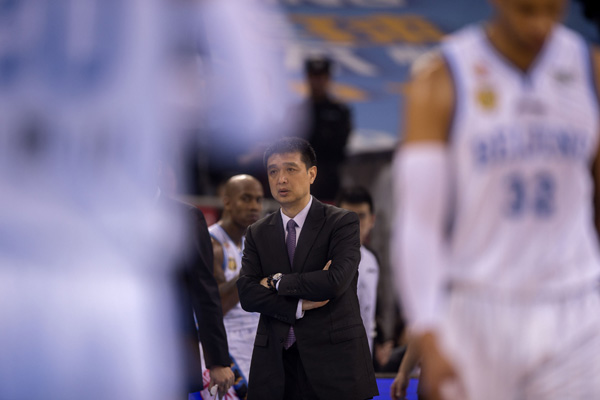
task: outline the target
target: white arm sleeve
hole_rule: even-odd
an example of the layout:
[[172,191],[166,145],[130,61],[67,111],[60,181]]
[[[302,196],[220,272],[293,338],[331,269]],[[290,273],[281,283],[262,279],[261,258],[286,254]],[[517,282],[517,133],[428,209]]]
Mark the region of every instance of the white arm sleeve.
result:
[[447,245],[444,232],[446,226],[449,198],[449,150],[445,143],[428,142],[426,143],[411,143],[404,145],[397,151],[394,161],[394,194],[395,214],[392,234],[391,253],[396,287],[410,330],[417,333],[429,330],[435,330],[440,321],[440,311],[447,270]]

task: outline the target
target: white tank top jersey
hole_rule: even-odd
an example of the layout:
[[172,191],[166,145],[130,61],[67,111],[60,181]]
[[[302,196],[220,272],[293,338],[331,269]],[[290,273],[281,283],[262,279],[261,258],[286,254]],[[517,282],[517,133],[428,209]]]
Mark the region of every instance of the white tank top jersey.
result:
[[450,281],[456,285],[514,294],[532,295],[566,293],[596,284],[600,271],[598,240],[593,223],[593,181],[590,168],[597,151],[600,129],[598,101],[595,91],[590,48],[578,34],[561,25],[555,28],[535,62],[526,74],[517,68],[492,47],[482,25],[471,25],[447,38],[442,45],[442,51],[454,82],[456,103],[449,139],[452,160],[454,185],[450,249]]
[[[221,244],[223,251],[223,268],[226,281],[233,279],[238,275],[241,269],[244,243],[244,238],[242,238],[242,247],[238,248],[225,231],[219,224],[214,224],[209,227],[209,232],[212,238]],[[225,327],[228,332],[243,329],[251,328],[256,329],[260,315],[257,313],[250,313],[242,309],[239,301],[231,310],[224,315],[224,323]]]

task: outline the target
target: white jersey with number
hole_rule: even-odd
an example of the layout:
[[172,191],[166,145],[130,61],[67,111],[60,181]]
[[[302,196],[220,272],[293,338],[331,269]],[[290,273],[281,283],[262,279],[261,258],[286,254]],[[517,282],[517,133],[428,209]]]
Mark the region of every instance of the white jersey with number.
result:
[[597,151],[600,127],[597,98],[594,89],[590,49],[580,36],[563,26],[557,26],[536,61],[527,73],[520,71],[505,59],[490,43],[481,25],[475,25],[463,29],[447,39],[441,48],[453,78],[456,95],[455,113],[450,135],[453,162],[454,196],[450,251],[451,257],[450,273],[452,282],[456,284],[514,293],[531,294],[566,292],[594,284],[600,273],[600,260],[597,239],[593,224],[593,181],[591,175],[591,164]]

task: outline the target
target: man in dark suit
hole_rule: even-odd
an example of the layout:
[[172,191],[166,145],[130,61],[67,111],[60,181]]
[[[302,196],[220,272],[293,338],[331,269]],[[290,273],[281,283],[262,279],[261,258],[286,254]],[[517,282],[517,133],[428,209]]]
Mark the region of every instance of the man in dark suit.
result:
[[261,313],[254,346],[249,381],[248,399],[350,399],[360,400],[370,398],[378,394],[369,348],[361,318],[357,294],[357,274],[360,257],[359,222],[356,214],[319,202],[310,195],[310,187],[317,175],[316,156],[308,142],[297,138],[283,138],[267,149],[264,158],[272,195],[282,209],[248,227],[240,277],[237,283],[241,305],[247,311]]
[[[213,274],[213,254],[211,240],[203,213],[196,207],[161,195],[158,201],[159,205],[168,209],[173,217],[178,218],[184,226],[181,249],[179,253],[176,283],[180,297],[179,302],[180,317],[183,338],[182,342],[186,388],[189,393],[197,392],[203,389],[203,383],[198,341],[202,344],[205,361],[210,371],[210,388],[217,384],[220,397],[224,396],[234,380],[234,375],[230,367],[231,363],[228,350],[227,338],[223,322],[222,308],[217,284]],[[194,319],[194,314],[197,321],[197,329]]]

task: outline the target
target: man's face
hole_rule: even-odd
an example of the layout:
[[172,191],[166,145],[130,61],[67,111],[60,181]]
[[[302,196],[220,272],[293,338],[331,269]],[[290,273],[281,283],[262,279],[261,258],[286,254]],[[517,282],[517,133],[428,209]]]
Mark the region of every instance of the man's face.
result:
[[264,195],[262,187],[259,182],[253,181],[240,182],[237,190],[232,195],[224,197],[224,207],[229,213],[234,223],[244,229],[255,222],[261,217],[262,209],[262,202]]
[[524,50],[534,52],[540,51],[545,41],[553,28],[562,18],[566,3],[566,0],[493,0],[498,13],[499,21],[502,27],[508,35],[510,40],[515,44]]
[[310,185],[314,182],[317,172],[316,165],[307,169],[307,165],[302,161],[300,152],[294,152],[292,153],[274,154],[270,156],[267,162],[267,171],[270,189],[272,195],[277,202],[281,204],[284,208],[307,201],[310,194]]
[[329,90],[330,82],[330,75],[323,73],[319,74],[311,74],[307,76],[307,80],[311,97],[316,98],[320,98],[324,97],[328,94]]
[[351,203],[343,202],[340,205],[340,209],[341,208],[354,212],[358,215],[360,223],[360,239],[361,245],[365,244],[368,237],[370,233],[373,228],[375,220],[375,216],[371,212],[368,202],[356,203],[357,204]]

